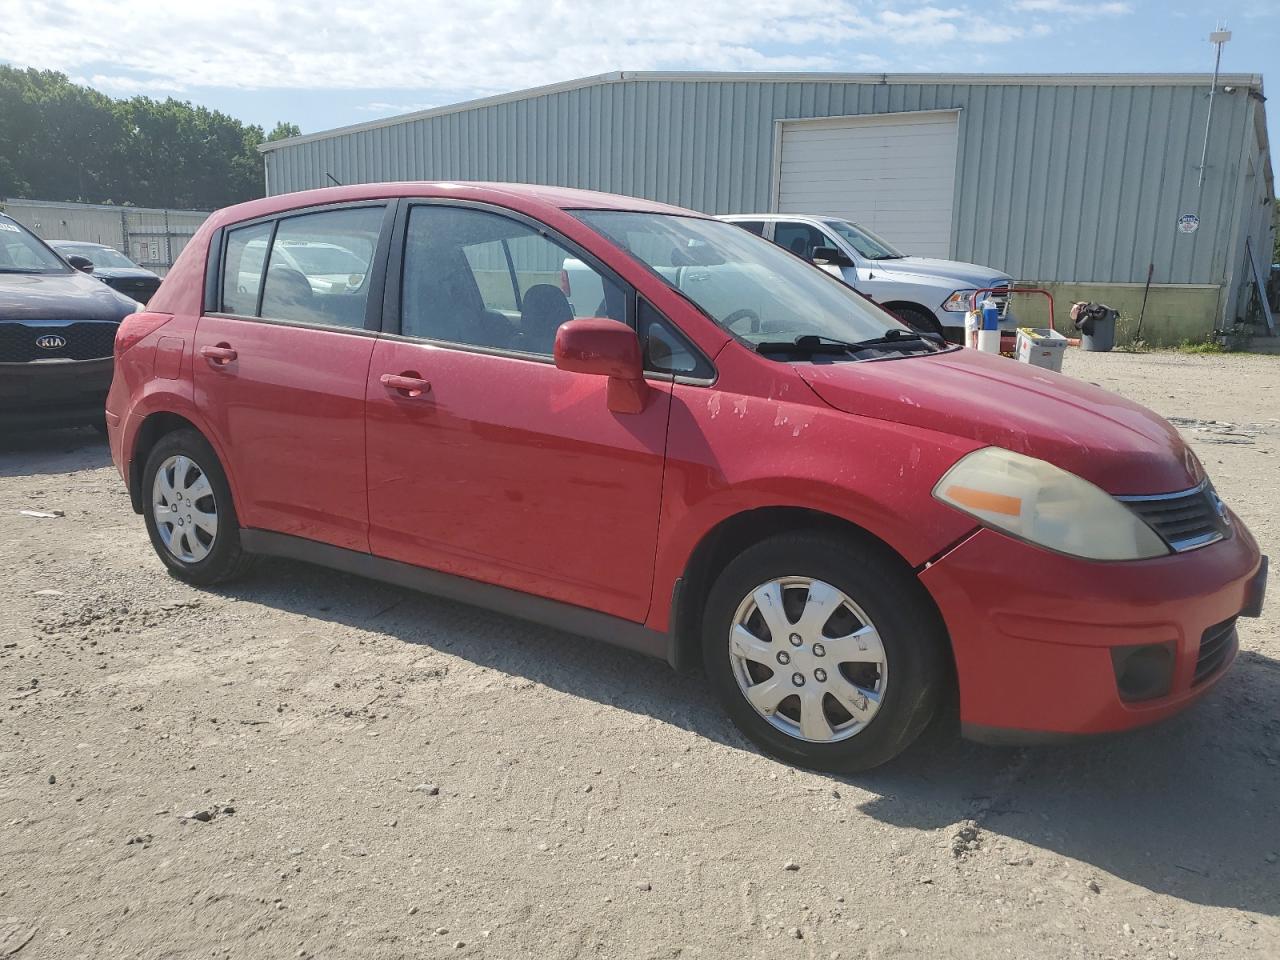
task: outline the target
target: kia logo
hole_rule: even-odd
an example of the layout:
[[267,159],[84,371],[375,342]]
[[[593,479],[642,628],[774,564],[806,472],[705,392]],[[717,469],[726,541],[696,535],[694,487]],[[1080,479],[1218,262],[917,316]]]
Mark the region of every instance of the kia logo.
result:
[[36,339],[36,345],[42,349],[51,350],[55,350],[63,348],[67,345],[66,339],[59,335],[45,335]]

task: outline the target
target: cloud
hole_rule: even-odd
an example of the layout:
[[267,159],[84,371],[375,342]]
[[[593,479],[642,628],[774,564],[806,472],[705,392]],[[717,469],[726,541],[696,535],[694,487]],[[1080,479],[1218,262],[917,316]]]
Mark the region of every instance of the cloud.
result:
[[1015,0],[1011,5],[1012,9],[1019,12],[1056,14],[1072,19],[1088,19],[1126,15],[1132,12],[1132,5],[1127,2],[1074,2],[1074,0]]
[[[161,0],[0,0],[0,60],[62,70],[119,94],[190,89],[409,90],[436,103],[617,70],[888,70],[937,53],[966,36],[978,16],[967,6],[880,0],[874,3],[802,0],[650,0],[643,3],[585,3],[580,0],[490,0],[484,5],[428,0],[364,0],[356,6],[296,0],[220,0],[215,4],[175,4]],[[985,41],[1012,40],[1024,34],[1017,26],[1006,26]],[[399,109],[393,98],[369,104],[368,112]]]

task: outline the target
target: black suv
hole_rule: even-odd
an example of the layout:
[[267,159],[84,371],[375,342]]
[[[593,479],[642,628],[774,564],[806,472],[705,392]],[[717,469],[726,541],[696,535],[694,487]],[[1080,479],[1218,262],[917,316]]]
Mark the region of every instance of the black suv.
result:
[[161,284],[161,278],[155,273],[140,266],[112,247],[101,244],[88,242],[53,240],[49,244],[73,265],[118,291],[145,305]]
[[0,433],[23,427],[90,425],[101,426],[104,416],[104,401],[112,379],[114,337],[121,320],[143,306],[75,268],[15,220],[0,213]]

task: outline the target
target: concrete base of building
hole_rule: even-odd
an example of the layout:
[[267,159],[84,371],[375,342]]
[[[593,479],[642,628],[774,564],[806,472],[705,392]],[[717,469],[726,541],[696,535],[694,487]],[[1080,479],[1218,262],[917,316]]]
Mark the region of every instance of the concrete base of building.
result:
[[[1175,346],[1187,340],[1200,341],[1207,339],[1218,325],[1223,287],[1216,285],[1182,284],[1153,284],[1150,289],[1142,326],[1142,340],[1150,346]],[[1145,285],[1133,284],[1026,281],[1023,285],[1043,287],[1053,294],[1056,326],[1064,335],[1075,336],[1069,315],[1071,303],[1079,301],[1103,302],[1120,312],[1116,337],[1117,346],[1129,343],[1135,338]],[[1047,326],[1048,310],[1046,299],[1039,296],[1017,297],[1014,308],[1020,322],[1029,326]]]

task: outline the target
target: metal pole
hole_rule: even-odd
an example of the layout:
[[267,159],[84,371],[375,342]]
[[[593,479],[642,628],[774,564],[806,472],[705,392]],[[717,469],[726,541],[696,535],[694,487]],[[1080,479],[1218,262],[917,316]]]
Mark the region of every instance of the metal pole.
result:
[[1202,186],[1207,158],[1207,152],[1213,108],[1214,98],[1218,81],[1222,49],[1224,43],[1231,38],[1231,33],[1220,28],[1209,35],[1216,48],[1215,63],[1212,83],[1209,95],[1209,100],[1201,162],[1199,168],[1198,189]]
[[1140,341],[1147,300],[1154,272],[1154,263],[1150,263],[1145,286],[1140,315],[1134,338],[1135,342]]

